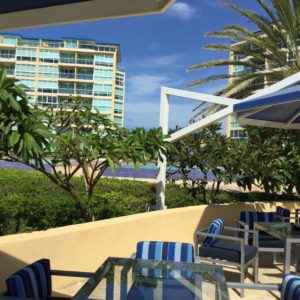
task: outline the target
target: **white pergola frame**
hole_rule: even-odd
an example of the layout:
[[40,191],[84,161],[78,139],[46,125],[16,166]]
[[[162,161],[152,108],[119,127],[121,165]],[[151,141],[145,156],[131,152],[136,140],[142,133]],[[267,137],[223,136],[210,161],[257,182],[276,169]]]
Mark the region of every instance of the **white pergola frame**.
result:
[[[223,105],[225,107],[217,112],[206,117],[190,125],[171,134],[171,136],[166,140],[170,142],[174,142],[200,129],[204,128],[213,123],[221,120],[229,116],[233,113],[233,106],[234,104],[253,99],[273,93],[287,87],[300,83],[300,72],[299,72],[281,81],[263,89],[252,95],[242,100],[240,100],[213,95],[182,90],[165,87],[161,87],[160,112],[160,126],[164,134],[168,134],[169,126],[169,116],[170,96],[175,96],[181,98],[194,100],[198,101]],[[157,188],[156,203],[156,210],[166,209],[165,202],[166,171],[167,165],[167,161],[165,156],[163,160],[158,162]]]

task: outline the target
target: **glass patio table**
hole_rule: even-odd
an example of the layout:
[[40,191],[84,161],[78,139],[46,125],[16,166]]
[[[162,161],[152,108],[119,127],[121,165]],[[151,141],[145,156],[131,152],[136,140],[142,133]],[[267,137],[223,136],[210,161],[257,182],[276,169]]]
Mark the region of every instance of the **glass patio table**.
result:
[[259,231],[263,231],[276,238],[283,240],[285,249],[284,252],[284,274],[290,274],[291,256],[291,248],[292,244],[300,244],[300,230],[295,230],[292,223],[280,222],[254,222],[254,230],[257,230],[258,234],[254,236],[254,243],[257,244],[255,237],[259,240]]
[[223,270],[221,266],[191,263],[179,263],[164,261],[143,260],[128,258],[117,258],[109,257],[88,280],[76,294],[73,298],[77,300],[90,299],[121,300],[197,300],[215,299],[216,300],[229,300],[228,288],[224,277]]

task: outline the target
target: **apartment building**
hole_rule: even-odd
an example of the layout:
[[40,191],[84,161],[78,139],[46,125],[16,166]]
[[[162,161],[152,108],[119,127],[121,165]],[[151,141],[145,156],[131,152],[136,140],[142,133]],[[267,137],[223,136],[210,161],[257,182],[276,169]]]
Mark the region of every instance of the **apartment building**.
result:
[[118,65],[120,61],[120,46],[116,44],[111,44],[99,43],[94,40],[86,40],[70,38],[59,40],[34,39],[24,38],[18,35],[10,35],[2,34],[0,37],[0,67],[4,67],[7,69],[9,76],[15,77],[19,82],[28,86],[29,90],[30,101],[35,107],[44,108],[51,106],[58,107],[63,100],[71,96],[80,96],[84,104],[91,108],[99,111],[115,123],[121,126],[124,126],[124,99],[125,73],[118,69]]

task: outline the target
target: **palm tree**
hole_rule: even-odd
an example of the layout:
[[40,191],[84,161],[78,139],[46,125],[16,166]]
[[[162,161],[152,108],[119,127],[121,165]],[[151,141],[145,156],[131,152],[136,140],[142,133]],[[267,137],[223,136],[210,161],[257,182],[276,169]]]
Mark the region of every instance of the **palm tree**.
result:
[[[206,77],[195,81],[188,85],[188,87],[195,87],[212,81],[228,79],[228,85],[215,94],[240,99],[267,85],[271,84],[300,71],[300,0],[271,0],[269,5],[263,0],[256,0],[265,13],[259,14],[253,11],[243,9],[226,2],[222,2],[228,7],[247,18],[253,24],[258,28],[258,32],[253,32],[240,25],[228,25],[221,31],[210,32],[207,36],[230,39],[230,43],[217,43],[205,45],[205,49],[231,52],[230,59],[217,59],[201,63],[190,67],[188,71],[200,70],[213,67],[226,66],[231,66],[235,70],[240,69],[240,72],[234,72]],[[197,112],[194,119],[203,114],[217,111],[220,107],[216,105],[200,109],[202,103],[193,110]],[[232,45],[232,40],[237,41]]]

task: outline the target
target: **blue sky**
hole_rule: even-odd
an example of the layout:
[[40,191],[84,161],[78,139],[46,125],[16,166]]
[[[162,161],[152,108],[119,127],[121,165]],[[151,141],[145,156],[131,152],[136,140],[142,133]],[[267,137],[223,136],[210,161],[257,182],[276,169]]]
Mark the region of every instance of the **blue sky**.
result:
[[[206,32],[218,30],[229,24],[240,24],[251,28],[249,22],[238,14],[227,8],[218,0],[176,0],[178,1],[163,14],[81,23],[13,31],[27,37],[55,38],[70,37],[89,38],[106,42],[119,43],[121,47],[121,62],[120,66],[126,73],[125,126],[131,128],[141,126],[149,128],[159,126],[159,113],[160,91],[161,86],[185,89],[187,84],[195,80],[210,74],[215,74],[223,70],[215,69],[187,73],[186,69],[190,66],[210,59],[227,57],[228,53],[207,51],[202,48],[206,44],[217,40],[205,37]],[[170,113],[170,127],[187,125],[192,114],[192,110],[197,102],[177,99],[172,99]],[[222,82],[200,86],[189,90],[207,93],[213,93],[227,83]],[[250,9],[257,10],[257,2],[253,0],[243,1],[235,0],[229,2]]]

